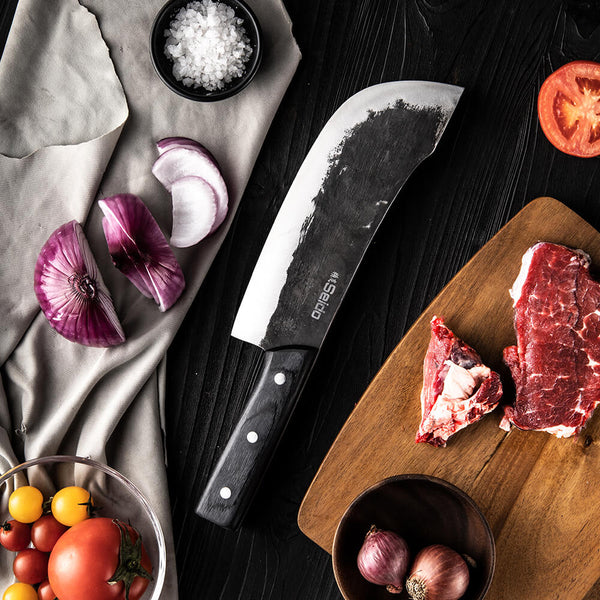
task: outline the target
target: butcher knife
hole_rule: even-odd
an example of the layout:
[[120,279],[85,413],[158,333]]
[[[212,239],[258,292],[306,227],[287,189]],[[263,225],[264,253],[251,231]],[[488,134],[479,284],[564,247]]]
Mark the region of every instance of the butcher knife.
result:
[[398,81],[380,84],[364,89],[347,100],[332,116],[314,142],[284,200],[257,262],[235,320],[231,336],[260,347],[265,351],[262,367],[239,421],[213,471],[196,509],[198,515],[226,528],[236,528],[241,522],[283,433],[331,323],[365,252],[392,202],[411,173],[435,148],[461,96],[462,88],[446,84],[418,81]]

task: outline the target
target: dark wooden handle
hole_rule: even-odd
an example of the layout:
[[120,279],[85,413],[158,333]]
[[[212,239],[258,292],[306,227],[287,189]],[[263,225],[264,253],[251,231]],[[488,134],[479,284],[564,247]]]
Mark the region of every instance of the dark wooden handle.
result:
[[316,350],[312,348],[283,348],[266,352],[261,373],[237,425],[210,478],[196,509],[198,515],[223,527],[236,528],[241,522],[263,477],[265,471],[283,434],[316,356]]

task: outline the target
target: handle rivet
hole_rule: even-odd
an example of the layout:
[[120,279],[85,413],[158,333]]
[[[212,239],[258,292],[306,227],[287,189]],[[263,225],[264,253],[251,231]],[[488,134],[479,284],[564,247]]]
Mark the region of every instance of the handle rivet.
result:
[[286,382],[286,377],[284,373],[280,372],[274,375],[274,382],[278,385],[282,385]]
[[227,487],[223,487],[220,491],[220,496],[224,499],[228,499],[230,498],[232,494],[231,489]]
[[252,444],[256,443],[258,440],[258,434],[254,431],[249,431],[247,435],[247,441]]

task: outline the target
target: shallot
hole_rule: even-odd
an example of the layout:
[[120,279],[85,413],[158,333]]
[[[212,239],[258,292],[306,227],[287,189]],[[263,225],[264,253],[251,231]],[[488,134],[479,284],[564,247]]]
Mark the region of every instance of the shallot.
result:
[[412,600],[457,600],[463,596],[469,586],[469,570],[465,561],[457,552],[446,546],[439,544],[435,544],[422,549],[416,556],[406,583],[406,590]]
[[34,272],[34,290],[43,313],[53,328],[68,340],[95,347],[107,347],[124,342],[125,336],[112,302],[109,292],[104,283],[80,224],[74,220],[63,225],[53,232],[39,253]]
[[367,533],[357,558],[357,566],[362,576],[368,581],[377,585],[385,585],[388,592],[396,594],[401,593],[403,586],[403,581],[408,568],[409,558],[409,551],[408,546],[404,539],[392,531],[379,530],[373,525]]
[[109,251],[116,267],[124,273],[143,295],[155,300],[159,308],[163,312],[170,308],[180,296],[185,286],[184,276],[175,256],[158,225],[147,207],[140,198],[132,194],[119,194],[97,202],[105,215],[102,223]]

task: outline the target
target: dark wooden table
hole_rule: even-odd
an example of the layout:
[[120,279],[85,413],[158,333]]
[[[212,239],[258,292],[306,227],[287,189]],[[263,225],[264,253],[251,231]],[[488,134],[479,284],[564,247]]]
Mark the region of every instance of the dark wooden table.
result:
[[[536,100],[541,83],[552,70],[573,59],[600,60],[600,3],[592,1],[505,0],[285,0],[303,58],[264,145],[232,229],[168,354],[168,467],[176,543],[181,599],[318,600],[339,599],[329,556],[302,534],[295,523],[300,502],[330,445],[372,378],[411,324],[448,281],[494,233],[532,199],[545,194],[559,199],[596,227],[600,226],[600,159],[578,159],[558,152],[546,141],[537,121]],[[223,530],[195,516],[193,508],[234,425],[260,357],[260,351],[230,337],[231,325],[256,259],[287,190],[317,134],[335,109],[348,97],[366,86],[395,79],[424,79],[463,85],[465,94],[434,156],[418,169],[398,197],[369,250],[327,338],[318,361],[277,454],[243,527],[235,532]]]
[[[169,352],[167,429],[168,469],[181,598],[187,600],[339,600],[329,556],[299,531],[296,521],[299,504],[333,440],[378,369],[423,309],[477,250],[529,201],[545,194],[558,199],[600,228],[600,159],[579,159],[559,153],[545,140],[536,117],[536,97],[542,81],[552,71],[572,59],[600,60],[600,2],[579,0],[285,0],[303,58],[262,149],[236,220]],[[243,527],[234,533],[215,526],[194,515],[195,504],[244,404],[245,396],[261,358],[260,350],[229,337],[234,317],[257,257],[286,192],[317,134],[336,108],[352,94],[369,85],[397,79],[423,79],[463,85],[465,94],[434,156],[421,166],[402,190],[372,244],[333,325],[281,445]],[[15,0],[3,0],[0,33],[8,31],[4,19]]]

